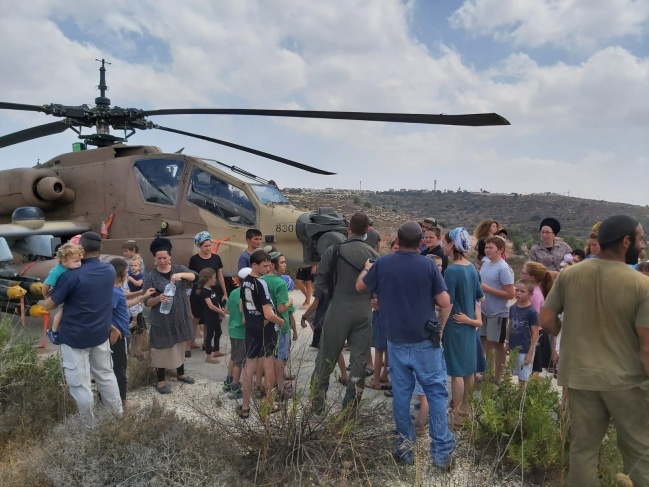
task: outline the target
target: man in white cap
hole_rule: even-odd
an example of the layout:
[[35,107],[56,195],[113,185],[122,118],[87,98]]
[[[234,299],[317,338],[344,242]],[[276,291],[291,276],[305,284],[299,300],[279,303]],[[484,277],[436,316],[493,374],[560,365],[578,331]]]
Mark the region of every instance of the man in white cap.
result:
[[[570,486],[596,486],[599,447],[612,419],[617,431],[618,444],[624,463],[624,471],[631,479],[634,485],[649,485],[649,279],[626,264],[637,264],[640,252],[645,246],[643,229],[637,220],[627,215],[616,215],[605,220],[599,228],[598,239],[601,249],[597,259],[591,259],[561,271],[540,312],[539,325],[556,336],[562,330],[561,347],[561,363],[557,382],[569,391],[570,425]],[[563,325],[557,318],[563,312]]]

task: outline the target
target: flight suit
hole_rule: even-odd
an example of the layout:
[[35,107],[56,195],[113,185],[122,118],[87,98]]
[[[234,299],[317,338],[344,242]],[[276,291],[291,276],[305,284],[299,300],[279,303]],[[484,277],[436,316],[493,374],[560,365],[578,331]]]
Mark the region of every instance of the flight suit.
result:
[[[348,240],[340,245],[340,253],[337,263],[337,278],[332,299],[324,319],[319,349],[311,382],[315,388],[314,405],[316,412],[321,413],[324,409],[324,403],[329,384],[330,377],[346,340],[349,344],[350,356],[350,380],[343,401],[343,408],[354,400],[359,401],[364,388],[366,359],[370,351],[372,335],[370,293],[356,291],[356,281],[368,258],[378,258],[377,252],[364,242],[361,236],[352,235]],[[332,246],[323,255],[314,280],[315,288],[327,292],[328,275],[331,271]]]

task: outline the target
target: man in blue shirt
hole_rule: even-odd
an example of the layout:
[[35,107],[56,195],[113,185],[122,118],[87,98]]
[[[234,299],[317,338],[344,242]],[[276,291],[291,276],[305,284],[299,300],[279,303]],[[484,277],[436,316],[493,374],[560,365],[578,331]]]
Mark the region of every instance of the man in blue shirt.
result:
[[[446,369],[442,349],[439,343],[440,336],[433,336],[427,326],[427,322],[437,323],[435,305],[446,308],[451,306],[444,281],[434,261],[420,254],[418,248],[422,233],[420,225],[412,220],[401,225],[398,231],[397,242],[400,250],[382,257],[372,264],[368,259],[357,280],[356,287],[358,291],[366,290],[377,295],[381,316],[385,320],[388,343],[388,352],[393,390],[393,412],[398,436],[395,451],[397,457],[407,463],[413,463],[412,449],[416,438],[410,411],[410,401],[414,388],[416,376],[429,402],[429,429],[431,440],[431,455],[435,465],[445,469],[450,467],[452,454],[456,444],[454,436],[449,429],[447,417],[448,394],[446,388]],[[437,339],[436,346],[432,339]]]
[[45,303],[47,310],[64,303],[59,336],[64,373],[71,395],[75,399],[79,413],[91,423],[94,419],[93,409],[94,399],[91,387],[91,374],[94,379],[104,405],[116,414],[121,414],[123,410],[116,377],[113,372],[109,339],[111,332],[113,289],[116,274],[112,266],[99,260],[101,248],[101,236],[94,232],[85,232],[78,241],[85,251],[81,267],[67,272],[62,275],[52,293]]

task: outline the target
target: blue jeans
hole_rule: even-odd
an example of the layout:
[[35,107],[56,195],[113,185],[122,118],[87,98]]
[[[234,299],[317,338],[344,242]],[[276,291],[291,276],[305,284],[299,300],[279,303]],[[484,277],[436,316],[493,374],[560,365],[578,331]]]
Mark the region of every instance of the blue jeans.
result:
[[415,376],[421,385],[429,403],[429,431],[431,439],[431,456],[436,466],[444,466],[448,463],[456,445],[455,437],[449,429],[447,416],[448,394],[446,387],[447,373],[442,348],[433,349],[431,341],[427,340],[419,343],[409,344],[399,344],[388,342],[388,355],[391,371],[391,379],[393,390],[393,411],[398,437],[397,453],[404,459],[412,458],[411,450],[416,438],[410,411],[410,401],[415,384]]

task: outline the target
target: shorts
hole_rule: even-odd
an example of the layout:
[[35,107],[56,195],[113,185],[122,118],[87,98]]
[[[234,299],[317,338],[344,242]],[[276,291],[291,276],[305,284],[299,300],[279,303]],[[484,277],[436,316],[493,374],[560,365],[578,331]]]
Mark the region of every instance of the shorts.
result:
[[517,361],[517,365],[513,371],[513,375],[518,377],[520,381],[528,381],[530,376],[532,372],[533,364],[533,359],[530,364],[526,365],[524,364],[527,353],[518,353]]
[[278,359],[284,361],[288,360],[290,351],[290,333],[285,333],[280,335],[279,339],[279,343],[278,347],[277,356]]
[[304,282],[312,281],[314,280],[314,276],[311,272],[311,267],[302,267],[304,268],[299,268],[296,274],[296,280],[306,281]]
[[378,350],[387,350],[387,337],[384,328],[381,323],[378,312],[374,311],[372,314],[372,338],[371,343],[372,347]]
[[506,336],[506,330],[508,321],[508,317],[491,317],[483,314],[482,319],[483,324],[480,330],[481,337],[486,337],[487,341],[498,343],[504,343]]
[[231,346],[231,359],[234,364],[235,365],[240,367],[243,363],[246,357],[245,339],[230,338]]
[[259,326],[254,326],[246,325],[246,331],[245,344],[246,358],[251,359],[274,356],[278,338],[273,323],[268,323],[270,324]]

